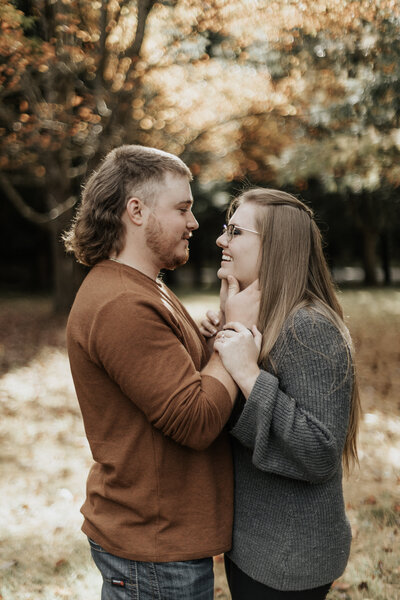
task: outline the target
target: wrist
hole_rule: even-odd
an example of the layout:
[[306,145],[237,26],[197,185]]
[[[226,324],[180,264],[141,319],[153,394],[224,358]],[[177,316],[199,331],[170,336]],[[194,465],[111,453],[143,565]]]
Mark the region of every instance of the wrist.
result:
[[241,390],[247,400],[253,388],[260,373],[260,369],[257,364],[253,366],[248,365],[248,366],[244,372],[238,374],[235,378],[237,384]]

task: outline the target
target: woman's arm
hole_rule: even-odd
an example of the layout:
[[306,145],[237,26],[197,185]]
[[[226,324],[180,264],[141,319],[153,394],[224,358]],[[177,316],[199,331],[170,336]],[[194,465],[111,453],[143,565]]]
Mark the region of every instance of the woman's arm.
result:
[[237,384],[246,399],[248,398],[260,373],[258,362],[262,339],[261,334],[254,325],[250,330],[239,322],[230,322],[225,325],[223,330],[217,334],[214,349],[218,352],[225,367]]
[[343,448],[347,430],[352,388],[351,366],[347,349],[339,331],[324,317],[303,308],[296,316],[293,327],[286,330],[282,353],[278,360],[278,377],[263,370],[258,375],[244,408],[231,433],[235,438],[252,451],[253,463],[259,469],[284,476],[316,483],[330,479],[340,467]]

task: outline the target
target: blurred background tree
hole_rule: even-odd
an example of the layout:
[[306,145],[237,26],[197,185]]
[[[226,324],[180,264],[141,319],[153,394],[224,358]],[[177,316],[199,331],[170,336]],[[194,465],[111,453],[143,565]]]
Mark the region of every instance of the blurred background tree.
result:
[[110,148],[135,138],[136,121],[131,118],[132,105],[141,94],[140,78],[143,71],[137,66],[148,16],[154,2],[141,0],[131,9],[117,2],[37,1],[24,0],[13,2],[1,1],[2,24],[1,63],[1,124],[2,128],[1,159],[2,174],[0,180],[4,193],[22,215],[33,223],[46,228],[50,236],[56,309],[65,311],[70,305],[75,287],[74,262],[65,256],[59,237],[72,217],[72,208],[77,204],[81,182],[90,169]]
[[67,311],[83,272],[66,256],[59,240],[73,214],[83,181],[110,148],[128,142],[158,147],[181,156],[195,174],[194,192],[201,229],[193,240],[191,264],[195,283],[204,282],[205,267],[215,265],[217,254],[214,244],[229,196],[248,184],[279,186],[302,195],[314,207],[325,226],[331,264],[363,264],[366,283],[377,284],[377,263],[383,263],[386,283],[390,283],[390,257],[398,258],[399,244],[395,231],[399,224],[398,207],[400,131],[399,119],[400,29],[400,8],[395,0],[302,0],[248,0],[164,0],[107,0],[84,2],[77,0],[0,0],[1,33],[0,46],[0,190],[3,195],[0,216],[2,225],[1,274],[10,289],[53,287],[56,310]]

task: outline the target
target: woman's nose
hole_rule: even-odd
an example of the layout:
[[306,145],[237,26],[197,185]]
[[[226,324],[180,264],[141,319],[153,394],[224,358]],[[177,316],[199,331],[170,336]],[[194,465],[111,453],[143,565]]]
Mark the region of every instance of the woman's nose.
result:
[[224,232],[217,238],[216,243],[216,245],[219,247],[224,248],[228,246],[228,241],[227,237],[226,232]]

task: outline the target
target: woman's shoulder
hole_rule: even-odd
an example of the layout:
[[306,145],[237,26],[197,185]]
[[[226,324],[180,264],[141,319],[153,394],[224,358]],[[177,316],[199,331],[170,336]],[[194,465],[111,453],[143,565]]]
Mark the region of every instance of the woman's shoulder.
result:
[[322,329],[329,329],[340,332],[338,326],[335,322],[338,318],[330,315],[328,309],[322,310],[313,305],[307,305],[294,310],[287,320],[286,320],[284,328],[286,329],[291,327],[300,330],[304,329],[305,331]]
[[280,348],[285,347],[301,346],[310,350],[315,350],[337,354],[337,352],[342,350],[347,354],[347,345],[344,334],[345,330],[345,325],[340,329],[334,317],[330,318],[327,314],[323,314],[317,307],[311,306],[306,306],[295,310],[288,318],[285,323],[280,336],[279,343]]

